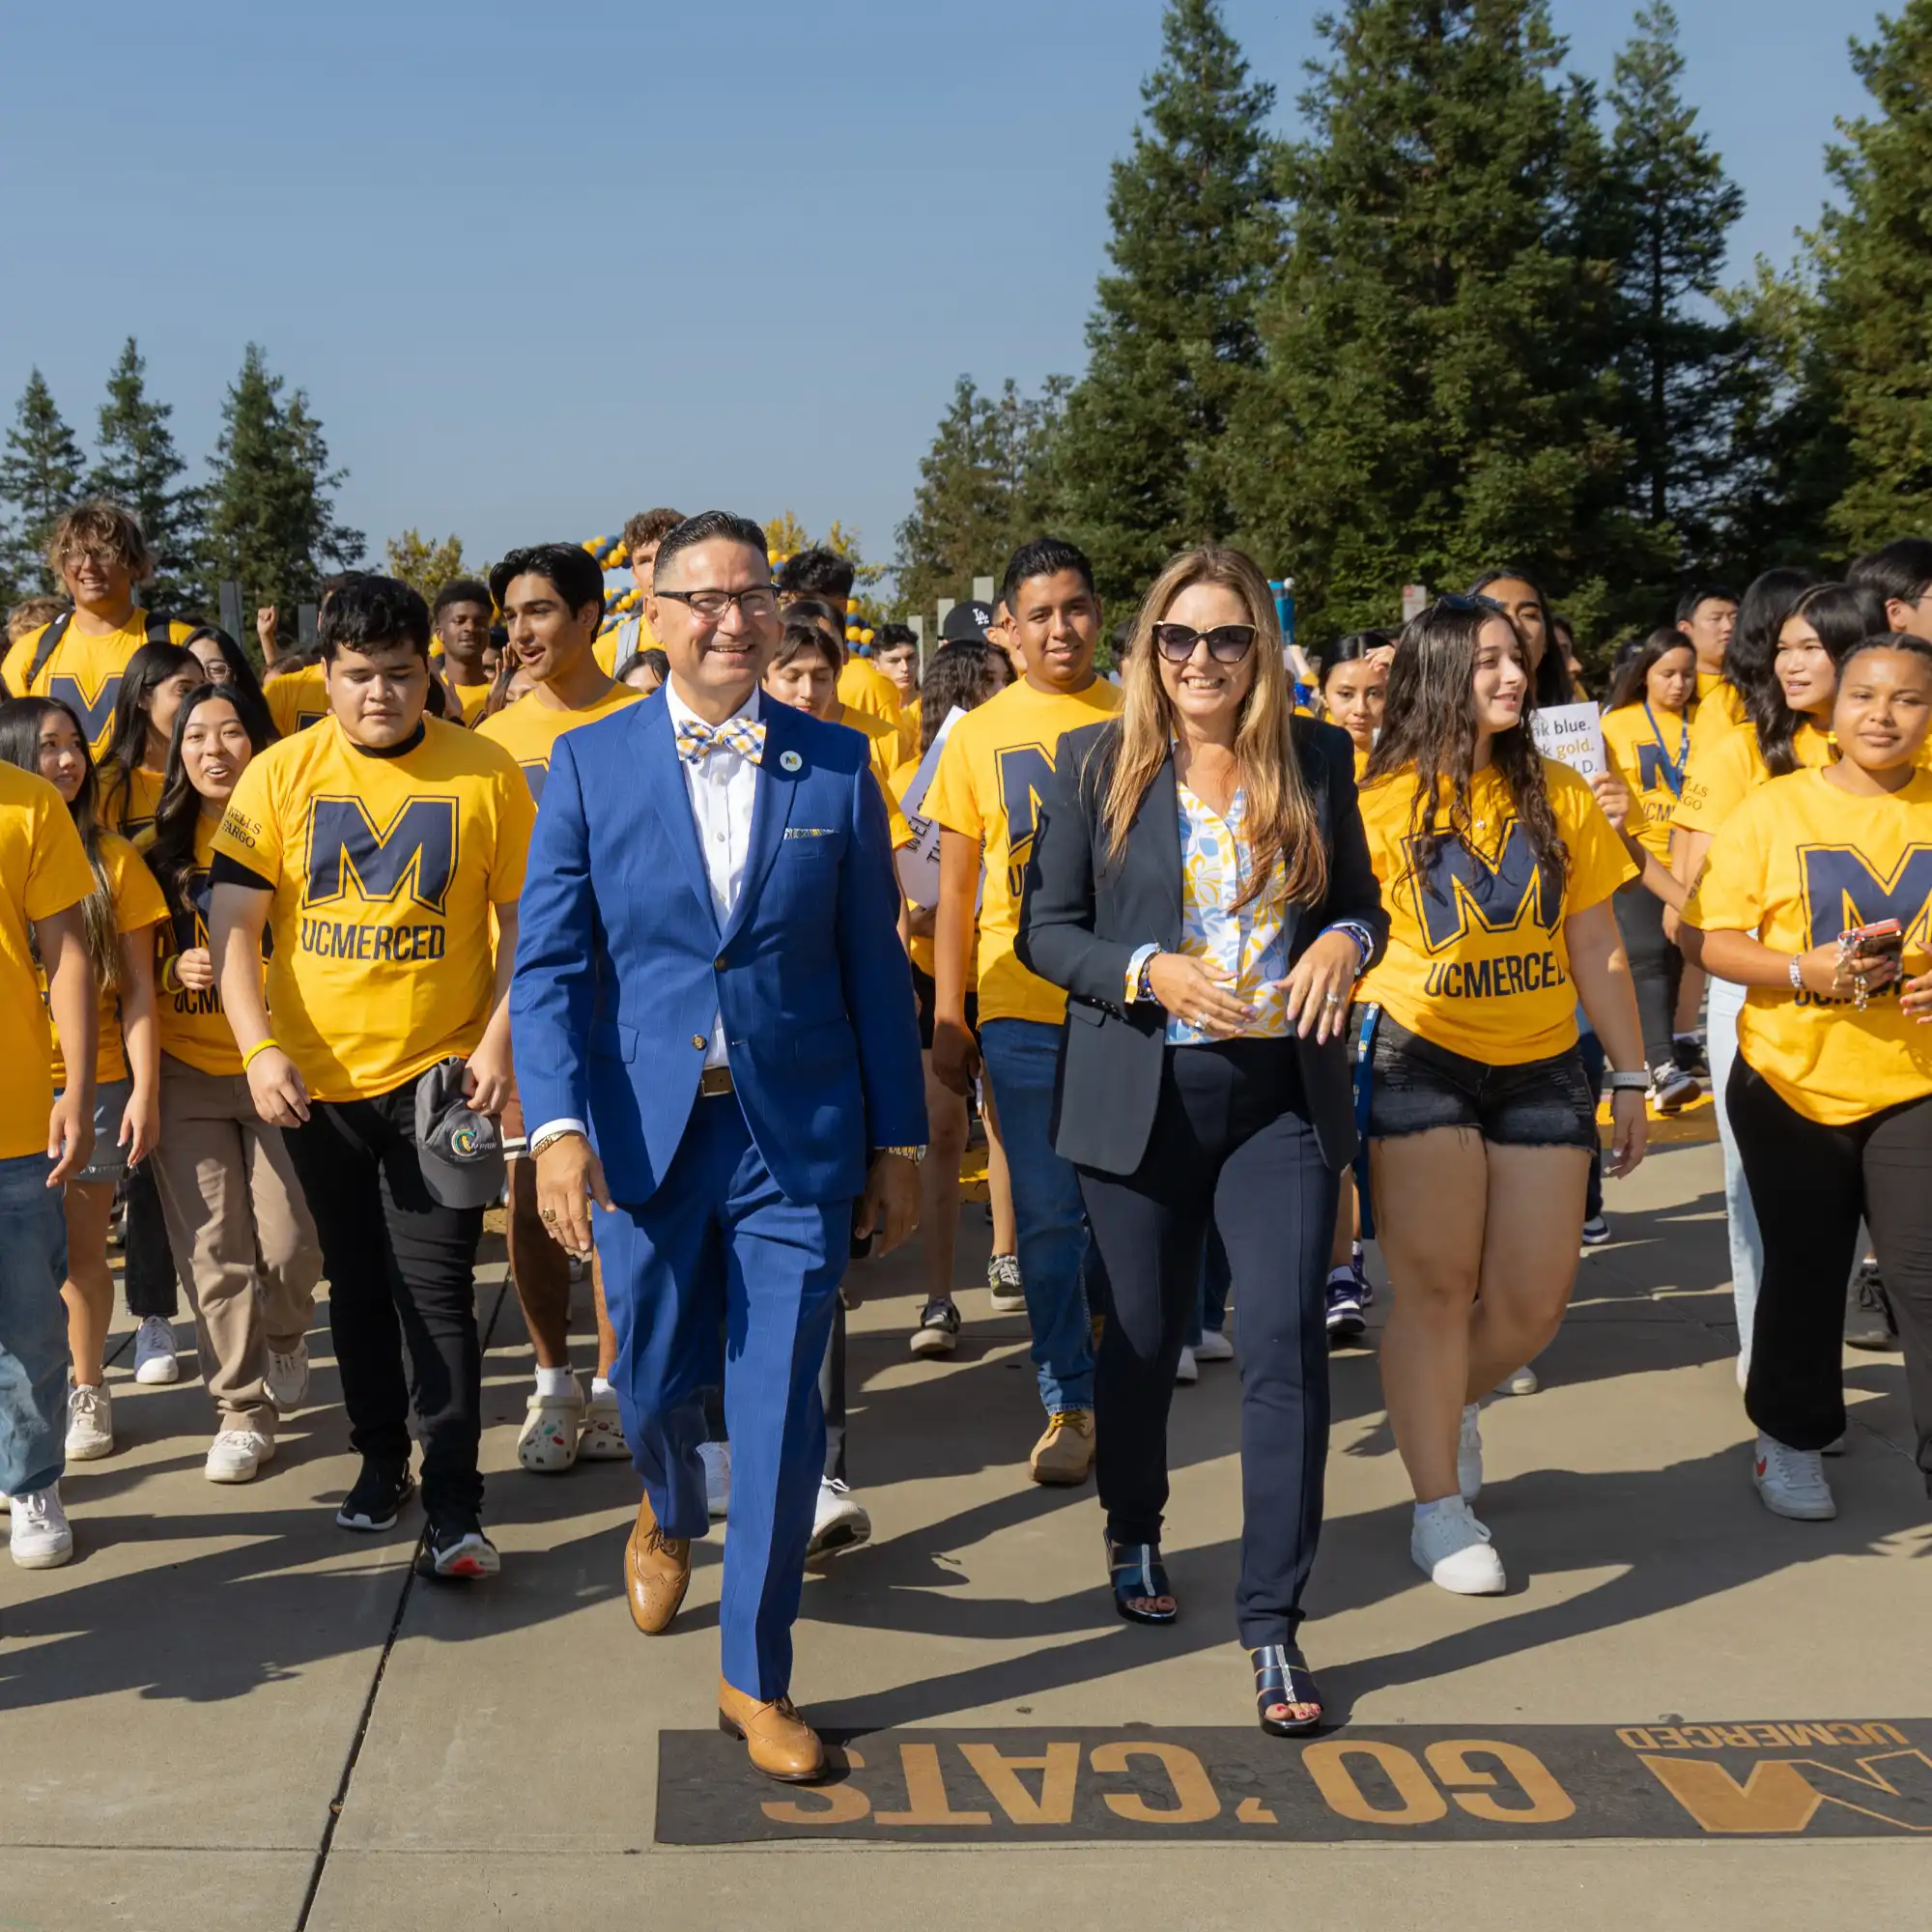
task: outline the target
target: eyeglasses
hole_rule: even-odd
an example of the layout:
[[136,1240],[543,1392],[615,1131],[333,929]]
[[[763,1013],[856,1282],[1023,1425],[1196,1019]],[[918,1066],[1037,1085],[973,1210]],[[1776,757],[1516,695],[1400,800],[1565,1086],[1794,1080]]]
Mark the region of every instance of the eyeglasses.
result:
[[98,545],[71,544],[62,549],[62,559],[64,564],[76,566],[86,561],[102,568],[110,567],[122,559],[118,549]]
[[706,589],[690,592],[656,587],[655,595],[685,604],[696,616],[713,623],[720,621],[733,604],[748,620],[758,621],[775,615],[778,609],[777,592],[771,585],[759,585],[734,592],[718,589]]
[[1232,664],[1241,661],[1251,649],[1258,634],[1257,627],[1250,624],[1233,624],[1218,626],[1205,632],[1179,623],[1157,623],[1152,628],[1153,641],[1161,657],[1173,664],[1184,664],[1193,657],[1197,643],[1205,639],[1211,658],[1217,663]]

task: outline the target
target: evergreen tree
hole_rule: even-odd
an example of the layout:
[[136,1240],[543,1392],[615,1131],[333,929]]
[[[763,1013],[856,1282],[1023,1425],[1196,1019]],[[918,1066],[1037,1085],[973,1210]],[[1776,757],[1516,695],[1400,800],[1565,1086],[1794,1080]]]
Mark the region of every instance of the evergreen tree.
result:
[[1600,207],[1603,156],[1588,87],[1557,73],[1564,52],[1542,0],[1353,0],[1321,26],[1330,53],[1301,103],[1313,133],[1286,157],[1292,248],[1262,317],[1268,370],[1242,411],[1237,502],[1259,556],[1295,578],[1300,610],[1317,632],[1392,621],[1404,582],[1456,586],[1489,564],[1513,563],[1535,572],[1585,634],[1603,612],[1609,583],[1649,580],[1658,566],[1618,502],[1628,455],[1616,419],[1613,268],[1590,244]]
[[283,403],[284,379],[269,372],[260,346],[249,344],[240,374],[226,396],[210,498],[206,558],[207,593],[212,605],[224,579],[240,582],[245,610],[271,603],[285,610],[316,598],[323,575],[354,563],[363,554],[363,535],[335,522],[333,496],[347,472],[329,469],[327,443],[300,389]]
[[1844,432],[1849,476],[1830,520],[1845,545],[1858,552],[1902,534],[1932,530],[1932,0],[1907,0],[1895,16],[1881,16],[1876,40],[1852,45],[1853,63],[1880,112],[1843,125],[1846,141],[1829,151],[1828,169],[1840,192],[1843,206],[1826,209],[1814,244],[1821,308],[1821,345],[1837,388],[1836,412]]
[[44,555],[57,518],[81,497],[82,452],[70,427],[65,422],[39,369],[34,367],[17,406],[14,424],[8,434],[4,455],[0,455],[0,502],[12,512],[0,536],[0,574],[21,589],[59,592],[62,586]]
[[107,383],[107,398],[99,410],[97,461],[87,480],[88,493],[122,504],[138,517],[156,562],[156,576],[142,597],[156,610],[179,611],[195,599],[192,578],[198,561],[201,493],[180,483],[188,467],[176,448],[169,425],[173,408],[149,397],[145,385],[145,361],[130,335]]
[[1629,505],[1663,552],[1680,543],[1694,563],[1707,560],[1713,541],[1711,521],[1730,465],[1730,433],[1739,406],[1744,331],[1717,307],[1728,232],[1743,213],[1744,199],[1679,92],[1685,65],[1677,44],[1678,19],[1666,0],[1651,0],[1637,16],[1635,36],[1616,58],[1609,99],[1615,118],[1605,196],[1613,254],[1618,264],[1619,364],[1625,390],[1624,429],[1631,447]]
[[1263,357],[1255,311],[1282,246],[1277,177],[1280,144],[1266,131],[1276,91],[1251,77],[1240,48],[1224,24],[1218,0],[1167,0],[1161,62],[1141,87],[1144,113],[1127,156],[1113,163],[1109,199],[1111,273],[1102,274],[1087,332],[1090,365],[1068,398],[1057,519],[1090,552],[1104,599],[1129,605],[1177,548],[1230,534],[1235,518],[1225,438],[1241,393],[1255,383]]
[[922,467],[912,513],[899,526],[895,610],[906,611],[929,611],[939,598],[966,599],[976,576],[1000,575],[1011,551],[1046,527],[1052,513],[1057,465],[1056,451],[1069,384],[1065,377],[1050,377],[1037,397],[1026,397],[1009,378],[997,397],[980,392],[971,378],[962,375]]

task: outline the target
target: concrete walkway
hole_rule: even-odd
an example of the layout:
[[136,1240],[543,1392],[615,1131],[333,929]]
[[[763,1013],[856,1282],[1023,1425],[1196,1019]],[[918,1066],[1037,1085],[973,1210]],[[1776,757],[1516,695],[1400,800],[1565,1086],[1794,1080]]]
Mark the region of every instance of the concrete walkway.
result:
[[[1221,1759],[1319,1766],[1258,1736],[1231,1609],[1238,1530],[1236,1369],[1212,1365],[1174,1401],[1169,1556],[1184,1617],[1166,1632],[1125,1627],[1109,1610],[1094,1494],[1028,1485],[1023,1459],[1040,1424],[1022,1325],[968,1289],[960,1352],[938,1369],[908,1356],[918,1264],[896,1257],[853,1274],[851,1469],[876,1535],[808,1580],[795,1689],[820,1723],[855,1734],[869,1841],[798,1827],[796,1843],[659,1844],[659,1817],[770,1818],[711,1747],[720,1532],[699,1548],[692,1595],[672,1635],[639,1639],[620,1600],[620,1557],[638,1489],[622,1464],[536,1479],[513,1462],[531,1359],[498,1261],[483,1270],[489,1521],[505,1562],[494,1586],[451,1591],[411,1581],[415,1510],[389,1538],[349,1538],[329,1519],[353,1471],[322,1325],[314,1406],[284,1428],[277,1460],[254,1486],[222,1490],[199,1473],[210,1419],[198,1381],[149,1391],[113,1370],[120,1453],[69,1476],[76,1562],[39,1576],[0,1565],[0,1927],[304,1928],[317,1932],[599,1923],[687,1928],[1151,1924],[1494,1927],[1921,1925],[1932,1874],[1932,1651],[1925,1641],[1929,1507],[1913,1464],[1897,1357],[1846,1355],[1855,1420],[1833,1524],[1776,1521],[1751,1497],[1713,1147],[1664,1149],[1609,1200],[1616,1243],[1584,1259],[1571,1321],[1542,1364],[1545,1391],[1488,1410],[1486,1516],[1513,1577],[1508,1597],[1461,1601],[1430,1587],[1407,1562],[1406,1495],[1369,1350],[1336,1356],[1328,1519],[1304,1636],[1347,1742],[1413,1727],[1414,1745],[1322,1759],[1328,1809],[1267,1830],[1259,1799],[1235,1805]],[[1686,1722],[1889,1720],[1911,1749],[1789,1748],[1752,1784],[1747,1751],[1692,1769],[1742,1813],[1715,1831],[1666,1796]],[[1020,1749],[1073,1776],[1106,1843],[1026,1839],[1037,1769],[994,1804],[950,1740]],[[1432,1740],[1526,1737],[1548,1725],[1575,1816],[1538,1823],[1536,1781],[1508,1754],[1447,1773]],[[1184,1731],[1229,1802],[1185,1832],[1186,1781],[1101,1776]],[[914,1775],[929,1761],[959,1823],[894,1832],[877,1814],[922,1818]],[[982,1279],[984,1216],[969,1208],[958,1279]],[[1801,1777],[1824,1796],[1796,1830],[1775,1802]],[[660,1734],[680,1780],[659,1806]],[[1371,1822],[1347,1825],[1352,1788]]]

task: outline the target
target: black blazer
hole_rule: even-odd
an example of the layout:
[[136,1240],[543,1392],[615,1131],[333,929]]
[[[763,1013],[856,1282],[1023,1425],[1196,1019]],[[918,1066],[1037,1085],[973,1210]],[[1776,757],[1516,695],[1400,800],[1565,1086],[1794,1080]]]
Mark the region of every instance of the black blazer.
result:
[[[1176,782],[1171,759],[1160,766],[1134,818],[1118,864],[1107,865],[1103,802],[1121,739],[1117,720],[1073,730],[1060,741],[1051,790],[1042,801],[1027,871],[1016,951],[1023,965],[1069,993],[1054,1122],[1054,1146],[1065,1159],[1124,1176],[1138,1169],[1153,1123],[1160,1089],[1168,1014],[1155,1001],[1125,1002],[1125,973],[1133,952],[1148,942],[1177,952],[1181,940],[1182,874]],[[1291,966],[1326,926],[1343,918],[1359,922],[1376,935],[1376,957],[1385,948],[1389,924],[1370,859],[1355,791],[1351,741],[1338,727],[1296,716],[1293,738],[1329,852],[1329,888],[1320,905],[1289,908],[1286,940]],[[1346,1040],[1318,1045],[1312,1037],[1296,1041],[1307,1100],[1325,1162],[1338,1172],[1353,1158],[1357,1144]]]

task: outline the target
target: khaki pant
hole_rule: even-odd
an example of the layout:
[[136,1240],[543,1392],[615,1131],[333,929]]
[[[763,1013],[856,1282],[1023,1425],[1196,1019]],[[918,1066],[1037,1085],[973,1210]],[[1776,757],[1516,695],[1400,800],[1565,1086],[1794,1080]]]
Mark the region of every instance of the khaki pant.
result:
[[322,1264],[317,1235],[279,1129],[259,1121],[244,1075],[209,1075],[165,1053],[161,1054],[159,1144],[153,1157],[172,1249],[182,1272],[191,1285],[202,1374],[223,1428],[254,1428],[272,1437],[276,1416],[264,1385],[268,1350],[291,1352],[308,1330]]

